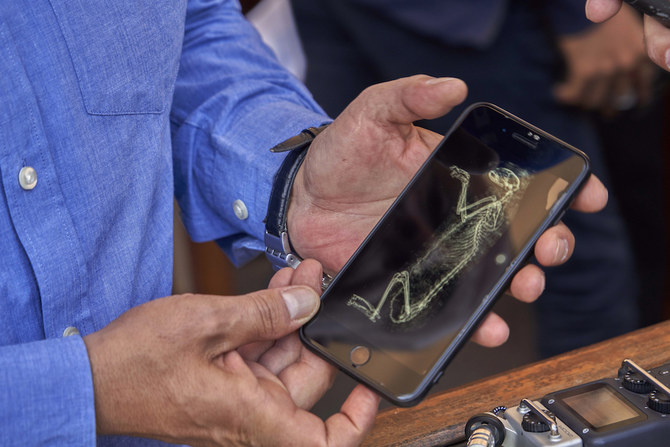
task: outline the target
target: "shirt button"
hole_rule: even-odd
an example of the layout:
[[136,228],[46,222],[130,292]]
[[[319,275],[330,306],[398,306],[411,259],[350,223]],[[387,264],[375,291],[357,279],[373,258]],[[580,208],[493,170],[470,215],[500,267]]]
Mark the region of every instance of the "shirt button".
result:
[[31,190],[36,187],[37,181],[37,174],[34,168],[29,166],[25,166],[20,170],[19,175],[19,182],[21,187],[25,190]]
[[248,215],[248,211],[246,206],[243,201],[242,201],[238,199],[233,202],[233,207],[234,213],[238,219],[243,220],[247,219]]
[[79,332],[77,328],[73,326],[70,326],[66,328],[63,333],[63,337],[66,337],[74,335],[79,335]]

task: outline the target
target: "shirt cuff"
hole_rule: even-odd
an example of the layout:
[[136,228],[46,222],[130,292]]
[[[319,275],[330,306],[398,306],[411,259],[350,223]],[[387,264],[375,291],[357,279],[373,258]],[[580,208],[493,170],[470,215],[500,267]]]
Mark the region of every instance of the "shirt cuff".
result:
[[4,390],[0,395],[0,415],[3,444],[10,445],[45,445],[94,446],[96,442],[96,430],[93,387],[89,361],[85,345],[81,337],[75,335],[67,337],[0,347],[0,381]]
[[184,203],[190,206],[181,209],[182,219],[194,242],[216,240],[234,264],[239,266],[250,260],[264,250],[263,239],[265,229],[264,222],[274,176],[285,157],[286,153],[272,153],[269,149],[306,128],[319,126],[331,120],[324,114],[290,102],[283,102],[280,107],[275,103],[264,104],[237,116],[235,125],[226,127],[225,132],[207,131],[190,126],[190,130],[183,128],[177,138],[189,135],[193,145],[211,148],[199,154],[209,154],[196,162],[196,170],[200,175],[199,187],[193,190],[199,192]]

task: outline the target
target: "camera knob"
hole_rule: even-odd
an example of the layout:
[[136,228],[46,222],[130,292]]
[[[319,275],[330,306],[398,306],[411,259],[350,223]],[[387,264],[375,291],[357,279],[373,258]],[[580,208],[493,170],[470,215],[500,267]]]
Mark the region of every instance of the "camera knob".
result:
[[493,447],[501,447],[505,438],[506,430],[498,415],[488,412],[476,415],[469,419],[465,427],[465,433],[468,440],[468,447],[482,446]]
[[550,428],[540,417],[530,411],[529,413],[524,414],[522,421],[522,426],[523,430],[527,432],[538,433],[547,432]]
[[660,413],[665,414],[670,414],[670,397],[664,393],[654,390],[649,394],[649,398],[647,404],[649,408]]
[[624,388],[632,392],[640,394],[646,394],[652,391],[653,387],[652,384],[639,374],[635,372],[628,372],[623,375],[622,382]]

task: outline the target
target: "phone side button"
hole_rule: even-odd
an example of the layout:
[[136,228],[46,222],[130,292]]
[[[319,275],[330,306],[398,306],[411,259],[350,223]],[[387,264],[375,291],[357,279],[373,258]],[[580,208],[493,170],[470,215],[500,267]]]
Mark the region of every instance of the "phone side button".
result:
[[556,225],[560,223],[564,216],[566,212],[564,209],[554,220],[554,223],[552,224]]
[[444,374],[444,370],[440,371],[439,371],[434,379],[433,378],[432,385],[436,385],[439,381],[443,375]]
[[370,349],[365,346],[360,345],[355,347],[351,349],[350,354],[350,359],[353,365],[357,367],[366,364],[370,360],[371,354]]

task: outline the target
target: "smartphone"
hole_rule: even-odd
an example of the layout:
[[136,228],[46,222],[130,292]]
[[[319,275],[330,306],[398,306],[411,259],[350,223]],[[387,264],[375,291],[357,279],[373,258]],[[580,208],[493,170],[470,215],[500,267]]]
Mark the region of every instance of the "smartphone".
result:
[[299,331],[302,341],[312,350],[398,406],[410,406],[419,402],[438,379],[447,365],[467,341],[496,300],[506,289],[514,274],[531,255],[534,243],[547,228],[557,223],[590,173],[588,157],[578,150],[492,104],[478,103],[468,108],[448,133],[323,294],[320,312]]

